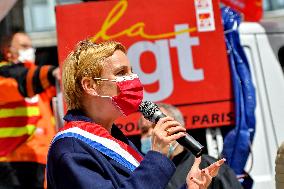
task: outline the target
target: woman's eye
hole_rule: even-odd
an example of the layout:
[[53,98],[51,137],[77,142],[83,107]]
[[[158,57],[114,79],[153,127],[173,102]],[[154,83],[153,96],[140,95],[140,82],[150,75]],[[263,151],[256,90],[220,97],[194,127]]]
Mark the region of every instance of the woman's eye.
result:
[[115,75],[118,76],[124,76],[128,75],[126,70],[122,70],[120,71]]
[[126,75],[124,71],[120,71],[122,72],[119,72],[115,75],[118,76],[122,76]]
[[127,76],[133,74],[132,69],[131,70],[127,67],[124,67],[124,68],[117,71],[115,75],[116,76]]

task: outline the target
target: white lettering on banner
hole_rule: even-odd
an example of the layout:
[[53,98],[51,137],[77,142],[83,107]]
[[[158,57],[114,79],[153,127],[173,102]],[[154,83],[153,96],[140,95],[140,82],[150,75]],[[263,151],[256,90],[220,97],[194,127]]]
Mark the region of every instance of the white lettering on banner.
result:
[[[154,83],[158,81],[159,83],[159,90],[155,92],[151,93],[144,91],[144,100],[158,101],[164,99],[168,97],[172,94],[173,90],[173,81],[171,67],[170,56],[168,44],[168,40],[157,40],[153,43],[148,41],[140,41],[136,43],[129,47],[128,52],[128,56],[130,60],[134,72],[138,74],[140,79],[143,84],[150,84]],[[140,62],[140,58],[141,54],[148,51],[152,52],[155,56],[156,60],[156,70],[151,73],[146,73],[142,71]]]
[[[175,38],[169,40],[165,39],[161,40],[157,40],[154,42],[144,41],[140,41],[131,45],[128,49],[128,58],[129,58],[133,68],[133,71],[138,74],[141,80],[142,84],[148,85],[159,81],[159,90],[150,93],[144,90],[144,100],[161,101],[167,98],[172,94],[173,90],[173,74],[171,68],[171,62],[169,46],[177,48],[178,59],[179,63],[179,68],[182,78],[187,81],[199,81],[204,80],[204,76],[203,69],[195,69],[194,67],[191,46],[195,46],[199,45],[199,41],[198,37],[190,37],[189,33],[180,33],[182,34],[177,34]],[[140,62],[141,55],[146,52],[152,52],[156,59],[156,69],[151,73],[146,73],[142,70]],[[189,29],[188,24],[179,24],[174,26],[176,32],[183,30]]]
[[[179,68],[181,75],[185,80],[190,81],[197,81],[204,80],[204,74],[202,69],[195,69],[193,64],[192,51],[191,46],[194,46],[199,45],[199,41],[198,37],[190,37],[190,33],[184,33],[177,35],[175,39],[171,39],[170,42],[170,46],[173,47],[177,47],[178,56],[179,64]],[[175,27],[175,31],[179,31],[181,30],[188,29],[188,25],[186,24],[182,24],[184,25],[176,25]]]

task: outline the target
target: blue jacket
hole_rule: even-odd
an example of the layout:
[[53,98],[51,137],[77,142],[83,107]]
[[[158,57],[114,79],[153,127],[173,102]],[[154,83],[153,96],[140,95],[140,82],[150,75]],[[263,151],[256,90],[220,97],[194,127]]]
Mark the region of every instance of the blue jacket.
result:
[[[69,189],[73,188],[80,189],[109,189],[116,188],[139,189],[162,189],[166,187],[168,182],[174,173],[175,171],[175,166],[172,161],[160,153],[153,151],[149,151],[136,169],[132,171],[123,166],[109,157],[103,154],[77,138],[67,137],[56,141],[51,145],[48,156],[47,169],[47,183],[49,189]],[[133,144],[128,140],[118,128],[114,125],[111,131],[111,135],[117,139],[126,143],[137,150]],[[77,112],[69,112],[65,117],[65,121],[81,121],[90,122],[91,120]],[[182,188],[186,188],[185,184]]]

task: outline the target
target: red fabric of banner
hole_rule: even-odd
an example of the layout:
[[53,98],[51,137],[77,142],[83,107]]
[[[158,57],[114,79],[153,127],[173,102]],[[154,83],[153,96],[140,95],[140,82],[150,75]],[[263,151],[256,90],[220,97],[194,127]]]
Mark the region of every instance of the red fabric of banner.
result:
[[[126,1],[119,1],[94,2],[62,5],[56,7],[59,62],[63,62],[78,41],[90,37],[97,42],[109,40],[117,40],[128,48],[127,54],[130,60],[134,72],[138,74],[144,88],[144,100],[149,100],[155,102],[162,102],[178,106],[186,119],[185,124],[186,128],[192,129],[234,125],[234,113],[232,88],[229,68],[220,13],[219,1],[207,0],[176,0],[171,3],[163,0],[147,1],[132,0]],[[137,113],[116,120],[117,126],[121,128],[126,135],[133,135],[139,133],[137,121],[141,114]]]
[[255,22],[259,21],[262,17],[263,13],[262,0],[221,0],[222,3],[240,12],[244,15],[244,19],[247,21],[253,21]]

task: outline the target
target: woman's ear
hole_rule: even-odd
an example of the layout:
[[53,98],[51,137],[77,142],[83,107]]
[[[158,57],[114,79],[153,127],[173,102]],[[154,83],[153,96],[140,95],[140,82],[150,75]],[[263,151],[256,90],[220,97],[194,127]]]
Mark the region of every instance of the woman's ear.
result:
[[81,81],[81,84],[83,89],[87,94],[92,95],[92,96],[97,95],[96,86],[95,88],[96,84],[95,83],[91,78],[87,77],[83,77]]

